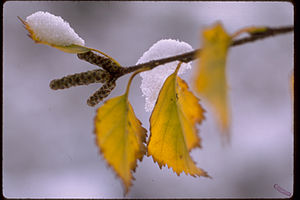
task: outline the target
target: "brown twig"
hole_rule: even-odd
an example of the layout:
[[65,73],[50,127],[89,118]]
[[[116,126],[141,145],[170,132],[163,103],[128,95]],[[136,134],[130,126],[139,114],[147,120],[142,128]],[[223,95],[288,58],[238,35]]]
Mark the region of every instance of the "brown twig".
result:
[[[134,72],[138,70],[150,70],[160,65],[175,61],[180,61],[186,63],[198,58],[196,56],[202,49],[198,49],[193,51],[182,54],[151,61],[144,63],[132,66],[126,67],[122,67],[118,64],[108,58],[103,57],[96,54],[91,51],[77,55],[79,59],[81,59],[98,66],[104,69],[105,71],[98,69],[67,76],[60,79],[53,80],[50,84],[51,89],[63,89],[68,88],[74,86],[91,84],[92,83],[104,83],[104,85],[90,97],[87,102],[89,106],[93,106],[100,102],[104,98],[109,95],[111,91],[115,86],[115,81],[120,77],[129,73]],[[262,32],[253,33],[246,37],[239,39],[233,40],[230,46],[232,47],[248,43],[274,36],[294,31],[294,26],[285,26],[287,27],[269,28]]]
[[[201,49],[198,49],[193,51],[182,54],[169,57],[156,60],[154,60],[144,63],[124,68],[122,76],[123,75],[124,75],[132,72],[145,67],[148,67],[152,69],[160,65],[175,61],[181,61],[186,63],[196,59],[196,56],[197,52],[201,51]],[[288,26],[284,27],[272,28],[267,28],[267,30],[263,32],[258,34],[254,34],[250,35],[250,36],[235,40],[232,42],[231,47],[232,47],[259,40],[264,39],[269,37],[286,33],[290,32],[294,30],[294,26]]]

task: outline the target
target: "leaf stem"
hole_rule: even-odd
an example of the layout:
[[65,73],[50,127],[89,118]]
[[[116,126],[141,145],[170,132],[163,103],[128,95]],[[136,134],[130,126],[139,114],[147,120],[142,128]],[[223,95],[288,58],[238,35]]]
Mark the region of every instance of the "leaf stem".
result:
[[144,68],[139,69],[134,72],[131,76],[128,82],[125,94],[126,94],[127,98],[128,96],[128,95],[131,83],[134,77],[139,73],[144,71],[151,70],[151,68],[144,67]]
[[177,74],[181,66],[182,62],[180,61],[176,68],[174,73]]
[[115,59],[101,51],[96,49],[91,48],[87,48],[90,49],[92,51],[98,52],[99,53],[105,56],[110,59],[114,62],[119,66],[121,66]]

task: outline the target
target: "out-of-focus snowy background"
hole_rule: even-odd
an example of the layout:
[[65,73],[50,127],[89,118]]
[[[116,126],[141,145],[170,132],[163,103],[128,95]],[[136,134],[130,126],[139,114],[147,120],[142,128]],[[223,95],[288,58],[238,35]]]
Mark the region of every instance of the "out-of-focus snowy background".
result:
[[[3,75],[3,192],[6,197],[58,197],[123,198],[122,184],[98,153],[93,132],[93,121],[97,107],[93,108],[86,105],[86,100],[100,85],[94,85],[71,88],[66,90],[54,91],[49,88],[50,81],[68,74],[95,69],[96,67],[78,59],[75,55],[64,53],[44,45],[36,44],[26,36],[27,33],[16,16],[24,18],[37,11],[42,10],[60,16],[70,23],[71,27],[86,41],[87,46],[99,49],[110,55],[125,66],[133,65],[152,44],[161,39],[177,39],[184,41],[196,48],[201,47],[200,30],[220,20],[229,33],[246,26],[255,25],[281,26],[294,24],[293,4],[278,2],[255,3],[237,2],[218,3],[212,2],[51,2],[27,2],[9,1],[4,4]],[[231,145],[222,146],[219,132],[214,120],[207,107],[206,119],[200,128],[203,149],[192,150],[192,156],[199,167],[207,171],[213,178],[194,178],[183,174],[179,177],[168,168],[159,169],[158,165],[153,163],[152,158],[145,157],[138,167],[134,175],[136,179],[127,197],[144,198],[186,197],[190,198],[225,197],[287,197],[274,189],[272,185],[277,184],[288,191],[293,192],[293,114],[289,78],[293,67],[293,34],[287,34],[230,49],[228,61],[228,74],[232,112],[232,136]],[[144,111],[144,99],[140,89],[141,77],[134,78],[130,94],[130,100],[138,117],[148,130],[150,113]],[[129,75],[120,79],[110,97],[123,94]],[[183,77],[188,81],[189,73]]]

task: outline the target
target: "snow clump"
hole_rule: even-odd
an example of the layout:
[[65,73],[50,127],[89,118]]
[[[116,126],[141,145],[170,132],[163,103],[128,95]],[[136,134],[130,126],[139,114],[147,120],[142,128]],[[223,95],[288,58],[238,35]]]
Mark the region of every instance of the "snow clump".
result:
[[[148,113],[152,111],[156,102],[159,92],[166,78],[174,72],[176,68],[180,61],[176,61],[168,63],[159,66],[151,70],[140,73],[140,75],[142,78],[142,82],[140,87],[145,98],[145,109]],[[185,53],[193,50],[193,48],[187,43],[176,40],[170,39],[163,39],[153,44],[148,51],[146,51],[136,64],[139,64],[154,60]],[[191,63],[182,63],[180,68],[178,74],[183,74],[186,70],[191,68]]]
[[64,46],[68,46],[74,44],[84,46],[84,40],[77,35],[74,30],[70,27],[69,23],[63,20],[60,16],[56,16],[47,12],[39,11],[34,13],[26,18],[26,24],[30,30],[29,31],[33,40],[37,42],[47,43],[51,45]]

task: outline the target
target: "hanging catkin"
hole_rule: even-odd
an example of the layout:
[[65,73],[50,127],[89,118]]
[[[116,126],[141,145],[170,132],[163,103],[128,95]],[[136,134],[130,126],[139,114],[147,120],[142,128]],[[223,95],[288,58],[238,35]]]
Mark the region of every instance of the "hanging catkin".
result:
[[96,54],[91,51],[87,51],[89,52],[77,54],[78,58],[86,61],[90,63],[98,66],[113,74],[119,74],[123,68],[118,66],[117,64],[110,59]]
[[50,84],[50,88],[54,90],[68,88],[81,85],[87,85],[93,83],[104,83],[108,81],[111,77],[109,73],[105,71],[98,69],[97,70],[93,70],[89,71],[66,76],[60,79],[56,79],[51,81]]
[[87,101],[87,104],[90,106],[94,106],[96,105],[110,94],[113,89],[115,88],[116,84],[115,79],[111,80],[106,83],[98,90],[91,96],[89,98]]

